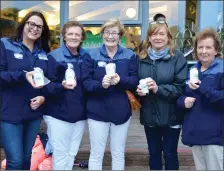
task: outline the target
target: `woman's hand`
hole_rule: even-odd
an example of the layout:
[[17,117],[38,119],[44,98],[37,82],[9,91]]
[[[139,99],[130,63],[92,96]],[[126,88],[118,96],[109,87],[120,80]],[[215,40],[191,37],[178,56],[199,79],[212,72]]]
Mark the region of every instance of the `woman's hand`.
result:
[[184,101],[185,107],[186,108],[192,108],[192,106],[193,106],[196,99],[192,97],[186,97]]
[[145,80],[147,80],[147,85],[149,90],[151,90],[154,94],[158,91],[158,87],[155,81],[151,78]]
[[45,101],[45,98],[42,96],[38,96],[32,99],[30,99],[31,103],[30,104],[31,109],[35,110],[41,106]]
[[102,84],[103,88],[107,89],[110,85],[111,83],[111,77],[107,75],[105,75],[102,81]]
[[26,72],[26,78],[29,83],[30,83],[33,88],[38,89],[44,87],[42,86],[36,86],[34,79],[33,79],[35,71],[29,71],[31,72]]
[[136,91],[139,96],[146,96],[146,93],[143,93],[142,89],[141,88],[139,84]]
[[66,89],[67,89],[71,90],[75,88],[77,84],[77,83],[75,79],[73,84],[67,84],[66,80],[65,80],[63,81],[62,82],[62,86]]
[[115,85],[119,83],[120,79],[120,77],[116,72],[115,74],[111,79],[111,85]]
[[193,90],[194,90],[198,89],[201,83],[201,81],[199,80],[196,82],[192,82],[194,81],[189,80],[189,88]]

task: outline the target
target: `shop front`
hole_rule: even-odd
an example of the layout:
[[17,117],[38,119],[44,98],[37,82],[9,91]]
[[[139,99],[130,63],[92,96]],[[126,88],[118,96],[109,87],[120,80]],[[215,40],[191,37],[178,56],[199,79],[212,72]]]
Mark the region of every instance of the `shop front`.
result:
[[223,1],[199,1],[195,0],[181,1],[45,1],[42,0],[38,1],[1,1],[1,22],[0,26],[1,30],[1,37],[10,36],[14,33],[16,25],[29,11],[34,10],[41,11],[45,16],[51,32],[51,41],[52,49],[59,46],[62,42],[60,34],[60,30],[66,21],[76,20],[81,22],[85,27],[87,34],[87,39],[83,44],[84,48],[90,48],[100,46],[102,42],[100,34],[100,27],[104,22],[106,20],[112,18],[119,18],[125,26],[126,33],[121,42],[122,45],[132,49],[136,48],[146,35],[146,33],[149,22],[153,20],[153,16],[157,13],[161,13],[165,15],[168,24],[173,34],[176,48],[185,53],[189,61],[193,60],[192,57],[191,52],[193,45],[193,38],[197,32],[206,27],[213,27],[219,32],[220,36],[223,36]]

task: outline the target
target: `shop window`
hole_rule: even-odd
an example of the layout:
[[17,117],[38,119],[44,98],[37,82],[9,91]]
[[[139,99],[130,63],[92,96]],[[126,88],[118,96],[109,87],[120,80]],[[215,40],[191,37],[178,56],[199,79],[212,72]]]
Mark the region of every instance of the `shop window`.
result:
[[[196,18],[197,14],[197,0],[189,0],[187,1],[186,2],[186,7],[184,7],[184,3],[179,1],[149,1],[149,22],[153,21],[153,16],[157,14],[157,13],[161,13],[166,16],[166,20],[168,24],[174,38],[174,40],[175,48],[180,50],[181,51],[185,54],[187,60],[193,60],[193,39],[195,35],[197,27],[197,22]],[[180,11],[183,10],[183,12]]]
[[222,52],[224,55],[224,25],[223,20],[224,22],[223,17],[223,8],[224,2],[220,1],[218,3],[219,8],[218,12],[217,21],[218,23],[217,24],[218,26],[217,31],[219,35],[220,41],[221,39],[222,48]]
[[118,18],[121,20],[138,20],[139,16],[138,14],[139,8],[139,1],[69,1],[69,20],[86,21],[102,21],[107,20],[111,18]]
[[187,1],[186,2],[186,14],[185,27],[185,31],[183,35],[183,44],[181,48],[182,52],[186,55],[186,59],[189,60],[194,60],[193,57],[193,53],[194,52],[190,53],[193,49],[193,38],[195,37],[197,28],[197,17],[196,19],[197,13],[197,0],[189,0]]
[[51,41],[52,48],[53,48],[60,45],[60,38],[59,40],[60,34],[60,1],[1,1],[1,18],[0,25],[1,33],[1,37],[8,37],[12,36],[15,31],[16,26],[28,12],[33,11],[39,11],[43,13],[50,29],[51,35],[50,41]]
[[[120,45],[121,45],[128,48],[133,50],[134,52],[140,41],[141,32],[141,28],[139,27],[125,27],[125,33],[121,40],[120,41]],[[88,49],[98,47],[100,47],[103,43],[101,36],[101,32],[100,34],[101,28],[99,27],[85,27],[86,35],[87,33],[87,38],[83,43],[83,48],[87,48]]]

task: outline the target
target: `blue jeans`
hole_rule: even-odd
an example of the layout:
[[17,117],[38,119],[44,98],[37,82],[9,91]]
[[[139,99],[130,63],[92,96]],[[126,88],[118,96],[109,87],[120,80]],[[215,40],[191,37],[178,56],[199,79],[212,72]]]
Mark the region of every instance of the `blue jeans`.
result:
[[151,170],[163,170],[162,157],[162,152],[163,152],[165,163],[165,170],[178,170],[179,168],[179,164],[177,152],[178,143],[180,132],[181,129],[179,128],[161,127],[157,128],[154,127],[144,126],[148,145],[149,155],[150,153],[149,161],[149,165]]
[[6,122],[1,121],[1,139],[3,147],[5,152],[6,158],[6,170],[30,170],[31,159],[32,149],[34,145],[36,138],[38,132],[40,127],[40,119],[36,120],[28,121],[21,122],[23,123],[14,124]]

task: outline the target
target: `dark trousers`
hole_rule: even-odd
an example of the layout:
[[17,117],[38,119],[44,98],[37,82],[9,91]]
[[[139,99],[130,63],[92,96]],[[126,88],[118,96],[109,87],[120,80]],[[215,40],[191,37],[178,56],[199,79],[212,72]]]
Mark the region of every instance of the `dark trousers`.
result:
[[179,128],[161,127],[157,128],[154,127],[144,126],[148,145],[149,155],[150,153],[149,161],[149,165],[151,170],[163,170],[162,157],[162,152],[163,152],[165,163],[165,170],[178,170],[179,168],[179,164],[177,151],[178,143],[180,132],[181,129]]
[[34,145],[36,138],[38,132],[40,127],[40,119],[37,120],[27,121],[17,124],[13,124],[6,122],[1,121],[1,139],[3,147],[5,152],[6,158],[6,170],[30,170],[31,159],[32,149]]

